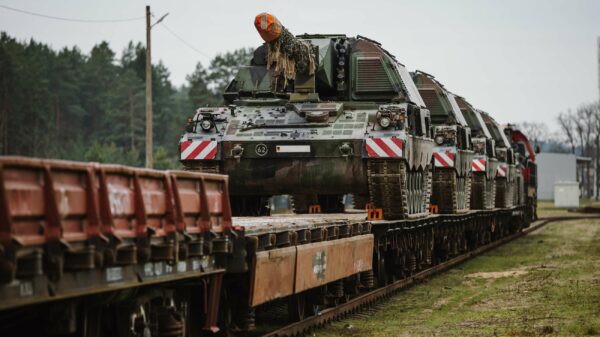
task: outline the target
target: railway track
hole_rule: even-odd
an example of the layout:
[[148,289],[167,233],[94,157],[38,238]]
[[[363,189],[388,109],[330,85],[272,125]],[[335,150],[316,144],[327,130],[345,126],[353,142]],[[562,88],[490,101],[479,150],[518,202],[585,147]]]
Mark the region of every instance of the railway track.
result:
[[482,254],[511,241],[535,231],[552,222],[582,219],[600,219],[600,215],[595,215],[591,216],[569,216],[545,218],[539,220],[533,223],[530,227],[526,228],[521,231],[478,248],[427,269],[421,271],[410,277],[396,281],[390,284],[361,295],[350,300],[335,307],[322,310],[319,314],[288,325],[263,335],[265,337],[302,336],[331,322],[345,318],[350,315],[355,314],[363,310],[376,304],[381,301],[390,297],[399,291],[439,273],[450,269],[472,258]]

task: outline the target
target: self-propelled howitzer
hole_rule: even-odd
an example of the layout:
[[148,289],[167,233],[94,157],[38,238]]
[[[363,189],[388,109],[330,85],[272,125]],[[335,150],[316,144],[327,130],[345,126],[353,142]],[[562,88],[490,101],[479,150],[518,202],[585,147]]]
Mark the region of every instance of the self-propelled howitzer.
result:
[[496,186],[495,181],[497,170],[499,164],[496,158],[495,147],[495,141],[491,133],[487,127],[479,110],[475,109],[465,98],[456,95],[456,101],[471,130],[472,136],[471,140],[473,145],[474,155],[472,162],[472,173],[471,198],[470,209],[491,209],[495,208],[495,190]]
[[456,96],[449,91],[431,75],[418,70],[412,76],[419,91],[430,110],[432,122],[432,135],[434,142],[432,167],[433,171],[432,196],[431,200],[432,204],[437,206],[439,212],[449,214],[466,212],[470,210],[472,173],[473,148],[471,140],[471,129],[456,101]]
[[265,43],[256,49],[250,65],[241,67],[223,94],[227,107],[200,108],[189,121],[186,132],[180,140],[181,161],[189,169],[229,174],[233,213],[251,215],[260,210],[266,197],[281,194],[293,195],[295,211],[303,212],[320,207],[322,212],[342,211],[341,198],[344,194],[353,194],[356,200],[370,200],[375,208],[381,208],[387,219],[427,215],[431,184],[430,165],[433,144],[429,132],[429,113],[406,68],[401,64],[377,42],[360,36],[350,37],[343,35],[302,35],[294,37],[274,16],[263,13],[256,16],[255,25]]
[[511,207],[515,204],[515,200],[517,185],[517,176],[520,175],[520,170],[516,165],[516,160],[514,151],[509,140],[505,134],[503,128],[488,113],[478,110],[481,116],[494,140],[495,152],[498,163],[496,171],[495,184],[495,208]]

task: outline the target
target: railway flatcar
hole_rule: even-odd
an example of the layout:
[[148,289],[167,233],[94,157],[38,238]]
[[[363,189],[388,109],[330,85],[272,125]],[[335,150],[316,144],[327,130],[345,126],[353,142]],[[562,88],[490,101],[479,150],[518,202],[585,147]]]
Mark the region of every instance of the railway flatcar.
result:
[[[2,222],[0,248],[0,327],[9,334],[104,336],[109,332],[118,336],[205,336],[221,330],[233,334],[253,331],[263,324],[264,313],[282,305],[289,311],[286,320],[300,320],[334,306],[521,230],[531,222],[535,203],[488,210],[475,210],[459,214],[439,214],[417,219],[393,220],[373,220],[365,213],[316,214],[231,218],[226,176],[195,172],[150,170],[119,166],[0,156],[0,206]],[[533,168],[529,173],[528,191],[535,191]]]

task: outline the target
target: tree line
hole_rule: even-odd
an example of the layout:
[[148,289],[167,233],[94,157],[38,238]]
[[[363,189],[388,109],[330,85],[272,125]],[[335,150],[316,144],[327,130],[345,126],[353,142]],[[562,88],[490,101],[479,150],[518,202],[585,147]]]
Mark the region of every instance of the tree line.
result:
[[[0,154],[117,163],[136,166],[143,166],[145,154],[145,47],[140,43],[130,42],[119,55],[105,42],[98,43],[86,54],[76,47],[57,50],[34,40],[20,41],[3,32],[0,35]],[[242,48],[215,56],[206,67],[199,62],[186,78],[186,83],[178,87],[171,83],[167,67],[160,62],[152,65],[154,126],[154,166],[159,169],[179,167],[177,142],[185,127],[186,118],[198,107],[223,103],[221,94],[240,66],[249,64],[253,50],[249,48]],[[592,158],[600,177],[600,102],[592,102],[560,114],[557,119],[560,128],[559,132],[550,132],[546,124],[539,122],[525,122],[518,124],[533,142],[548,152],[568,152]]]
[[584,196],[590,197],[594,196],[593,177],[589,176],[593,171],[595,176],[595,198],[599,200],[600,194],[600,161],[600,101],[580,105],[577,109],[561,113],[557,118],[563,137],[562,137],[570,152],[577,155],[591,158],[591,165],[589,165],[588,170],[582,170],[580,173],[582,181],[585,185],[583,186]]
[[[96,44],[87,55],[76,47],[54,50],[46,44],[32,40],[20,41],[3,32],[0,35],[0,154],[117,163],[136,166],[143,166],[145,154],[145,46],[131,41],[119,55],[112,50],[107,42]],[[239,66],[248,64],[253,51],[247,47],[215,56],[205,68],[200,62],[187,77],[184,85],[177,87],[170,82],[168,68],[161,62],[152,65],[154,156],[155,168],[177,168],[178,140],[184,130],[186,119],[198,106],[215,105],[222,103],[221,92],[235,74]]]
[[556,118],[559,127],[558,131],[550,132],[548,126],[542,122],[523,122],[518,125],[528,135],[529,140],[541,146],[543,152],[570,153],[583,157],[587,157],[591,159],[590,165],[584,169],[580,169],[578,173],[583,192],[585,197],[590,197],[594,196],[597,200],[600,196],[600,179],[595,180],[596,188],[593,187],[594,179],[588,175],[593,173],[596,177],[600,177],[600,101],[596,101],[582,104],[576,108],[560,113]]

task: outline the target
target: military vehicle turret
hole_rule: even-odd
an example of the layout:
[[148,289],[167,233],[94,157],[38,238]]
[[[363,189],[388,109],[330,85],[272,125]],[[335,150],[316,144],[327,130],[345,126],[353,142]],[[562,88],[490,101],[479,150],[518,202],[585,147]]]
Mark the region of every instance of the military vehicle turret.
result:
[[433,142],[430,136],[430,115],[406,68],[377,42],[361,36],[351,37],[339,34],[322,34],[293,36],[274,16],[263,12],[256,17],[254,24],[265,43],[256,49],[250,65],[242,67],[223,94],[227,107],[200,108],[189,121],[186,132],[180,140],[180,159],[186,168],[228,174],[233,211],[237,214],[250,215],[263,204],[266,197],[282,194],[292,194],[296,212],[306,212],[317,204],[324,213],[342,211],[341,197],[345,194],[352,194],[358,199],[368,198],[388,219],[424,216],[428,213],[431,177],[430,168]]
[[472,172],[471,195],[471,209],[493,209],[495,206],[495,179],[498,166],[498,161],[495,157],[495,142],[482,117],[478,110],[476,109],[462,97],[456,95],[456,101],[471,130],[474,155],[471,167]]
[[470,211],[471,172],[473,153],[471,141],[471,130],[456,101],[454,94],[445,89],[433,76],[421,71],[416,71],[412,77],[431,114],[432,136],[435,142],[433,150],[433,175],[431,203],[437,206],[439,213],[452,214]]
[[515,154],[510,142],[506,136],[502,127],[487,113],[479,110],[482,117],[495,142],[495,147],[496,157],[498,161],[498,166],[496,172],[495,185],[496,183],[495,207],[500,208],[512,207],[515,203],[516,183],[516,178],[519,173],[515,164]]

